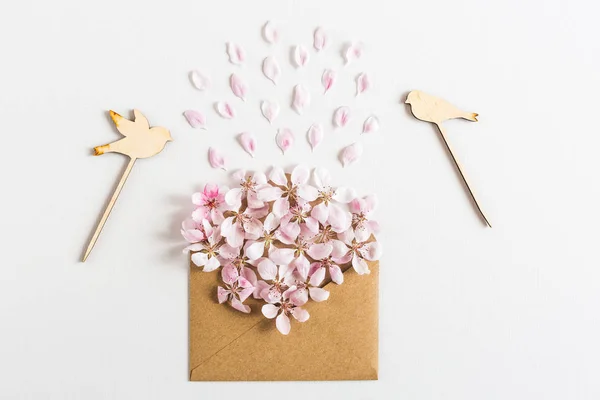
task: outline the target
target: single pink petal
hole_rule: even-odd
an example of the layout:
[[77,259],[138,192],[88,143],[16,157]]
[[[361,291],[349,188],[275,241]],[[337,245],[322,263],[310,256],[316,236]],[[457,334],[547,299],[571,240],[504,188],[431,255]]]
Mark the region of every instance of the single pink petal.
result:
[[279,31],[274,25],[271,21],[267,21],[263,27],[262,31],[262,35],[265,41],[271,44],[277,43],[280,39],[280,35]]
[[355,255],[354,256],[352,260],[352,265],[355,270],[359,275],[370,274],[370,271],[366,262],[366,261],[359,257]]
[[221,304],[228,300],[229,295],[231,292],[220,286],[218,286],[218,290],[217,292],[218,298],[218,302]]
[[287,179],[286,175],[284,171],[281,167],[277,167],[273,166],[271,170],[269,175],[269,179],[277,185],[282,186],[286,186],[287,184]]
[[226,47],[227,45],[227,53],[229,57],[229,61],[233,64],[239,65],[243,64],[246,58],[246,54],[243,48],[236,44],[232,42],[227,42]]
[[195,128],[206,129],[206,117],[201,113],[197,111],[193,110],[188,110],[183,113],[185,118],[192,128]]
[[327,93],[334,83],[337,75],[336,72],[330,69],[326,69],[323,74],[322,77],[321,81],[324,88],[324,94]]
[[264,281],[260,280],[261,281],[258,281],[255,287],[255,292],[254,290],[253,296],[256,300],[257,299],[261,298],[261,294],[263,290],[269,287],[270,287],[270,285]]
[[205,266],[208,261],[208,257],[207,254],[200,252],[196,252],[198,253],[194,253],[191,257],[191,261],[198,267]]
[[259,189],[258,193],[257,195],[259,200],[265,202],[275,201],[275,200],[280,198],[283,192],[279,187],[271,186],[266,186],[263,188]]
[[315,30],[314,35],[314,41],[313,45],[317,52],[318,52],[322,50],[326,47],[328,41],[328,37],[326,33],[322,27],[319,27]]
[[239,276],[239,274],[237,268],[231,264],[230,264],[226,266],[221,270],[221,274],[223,282],[229,285],[231,285],[238,280]]
[[322,142],[324,135],[322,125],[317,123],[313,123],[315,124],[312,124],[307,133],[307,139],[310,145],[311,145],[312,151]]
[[269,233],[273,231],[279,226],[280,220],[274,213],[270,213],[266,217],[263,225],[266,232],[270,232]]
[[291,313],[294,318],[299,322],[304,322],[308,320],[310,316],[309,312],[306,310],[300,307],[295,307],[295,308],[291,310]]
[[301,67],[305,66],[308,62],[310,57],[308,52],[306,48],[301,45],[299,45],[294,48],[294,54],[293,52],[294,60],[294,61],[297,67]]
[[[262,256],[264,252],[264,243],[262,242],[254,242],[247,246],[245,252],[245,256],[250,260],[256,260]],[[267,278],[262,278],[265,279]]]
[[277,249],[272,252],[269,257],[271,261],[277,265],[289,265],[294,258],[295,254],[295,249],[282,248],[281,249]]
[[327,206],[323,203],[319,203],[321,204],[315,205],[311,211],[311,216],[317,220],[322,224],[325,224],[328,218],[329,214],[329,210]]
[[314,170],[313,174],[313,178],[314,182],[319,189],[324,188],[331,187],[331,183],[332,179],[330,172],[326,169],[321,167],[316,167]]
[[349,230],[352,222],[352,217],[351,213],[340,207],[334,203],[329,203],[329,216],[328,221],[331,226],[332,230],[337,233],[343,232]]
[[232,206],[236,206],[238,207],[241,205],[242,199],[242,190],[239,188],[235,188],[228,191],[225,196],[225,201],[228,205]]
[[242,132],[238,137],[238,139],[242,147],[247,153],[253,157],[256,149],[256,139],[254,135],[248,132]]
[[285,335],[289,334],[291,327],[290,321],[288,317],[282,312],[276,319],[276,326],[280,333],[284,334]]
[[351,113],[349,107],[343,106],[336,109],[333,116],[333,122],[334,126],[342,128],[346,126],[350,119]]
[[323,281],[325,278],[325,268],[318,268],[312,275],[310,281],[309,280],[310,285],[315,286],[320,286]]
[[304,288],[299,288],[289,294],[289,297],[292,303],[296,306],[301,306],[307,303],[308,301],[309,296],[308,291]]
[[286,224],[282,224],[276,233],[276,235],[278,240],[285,244],[293,244],[298,236],[299,236],[301,232],[301,228],[299,224],[295,223],[290,223]]
[[276,306],[272,304],[264,304],[261,310],[264,316],[269,319],[272,319],[276,317],[279,310],[279,307]]
[[233,119],[236,115],[235,109],[234,108],[231,104],[227,102],[221,101],[221,102],[216,102],[215,107],[217,111],[220,116],[226,119]]
[[337,284],[342,284],[344,280],[343,275],[343,273],[338,265],[332,264],[329,269],[329,271],[332,281],[336,283]]
[[299,84],[294,87],[293,96],[292,107],[300,116],[303,112],[310,104],[310,94],[306,87],[300,84]]
[[343,55],[346,65],[355,60],[357,60],[362,57],[363,47],[362,43],[358,42],[356,43],[350,43],[346,44],[343,51]]
[[231,306],[235,309],[244,313],[250,313],[251,310],[249,306],[245,305],[239,300],[236,298],[232,298],[231,302]]
[[356,96],[357,96],[362,93],[371,88],[371,83],[370,78],[366,73],[362,73],[357,76],[356,81]]
[[331,253],[333,249],[332,245],[328,243],[322,243],[318,244],[314,244],[310,246],[307,252],[309,256],[315,260],[321,260],[327,258]]
[[365,121],[363,125],[363,132],[361,133],[374,133],[378,131],[379,129],[379,119],[375,116],[369,116]]
[[351,246],[353,245],[353,242],[355,238],[354,232],[352,230],[348,229],[343,231],[337,232],[338,234],[338,239],[346,244],[346,245]]
[[353,163],[359,159],[363,152],[363,148],[360,143],[356,142],[344,148],[341,153],[341,161],[344,167]]
[[274,201],[272,210],[274,215],[280,218],[287,214],[289,210],[290,206],[289,200],[286,198],[280,198]]
[[310,174],[310,170],[304,165],[300,165],[302,164],[296,166],[293,170],[291,174],[291,183],[294,185],[304,184],[309,181]]
[[332,245],[333,248],[331,253],[331,257],[335,259],[339,259],[343,257],[347,254],[349,250],[345,243],[343,241],[335,239],[333,239],[328,242]]
[[271,102],[266,100],[261,102],[261,111],[263,115],[271,124],[278,115],[280,110],[280,107],[277,101]]
[[227,243],[234,248],[238,248],[242,246],[246,238],[246,234],[241,225],[237,222],[232,225],[232,228],[226,238]]
[[209,162],[212,168],[226,170],[225,164],[225,160],[223,156],[219,151],[214,148],[210,147],[208,157],[209,155]]
[[306,201],[310,202],[315,200],[318,198],[319,194],[318,190],[312,186],[311,186],[307,184],[300,184],[297,189],[297,193],[300,198]]
[[210,85],[210,79],[205,75],[201,72],[197,70],[194,70],[190,72],[190,80],[195,88],[201,91],[207,90]]
[[360,250],[361,255],[367,260],[372,261],[378,261],[382,254],[382,245],[378,242],[372,242],[364,245]]
[[365,227],[365,224],[360,224],[362,225],[357,226],[354,231],[356,238],[357,242],[364,242],[368,240],[371,235],[371,234],[370,230]]
[[234,95],[245,101],[245,99],[247,91],[247,85],[245,81],[238,75],[234,73],[232,73],[230,77],[230,84],[232,91]]
[[293,132],[289,129],[283,128],[278,130],[276,137],[276,142],[279,148],[282,150],[283,154],[294,144],[295,138]]
[[281,69],[276,59],[272,56],[269,56],[264,59],[262,67],[263,74],[277,86],[277,82],[281,75]]
[[310,287],[309,290],[310,298],[316,302],[320,302],[324,301],[328,299],[330,294],[327,290],[320,288],[314,287]]
[[276,278],[278,270],[277,267],[273,261],[267,258],[263,259],[258,265],[257,269],[261,277],[266,280],[273,280]]

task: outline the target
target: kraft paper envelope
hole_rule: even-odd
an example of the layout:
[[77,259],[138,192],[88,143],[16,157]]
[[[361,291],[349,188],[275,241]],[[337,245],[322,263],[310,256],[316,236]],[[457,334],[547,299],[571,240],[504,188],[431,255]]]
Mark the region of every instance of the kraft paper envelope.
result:
[[286,337],[277,331],[274,320],[266,319],[261,312],[261,303],[247,300],[252,309],[250,314],[241,313],[224,304],[218,304],[216,293],[220,274],[219,270],[208,273],[190,263],[190,338],[189,381],[280,381],[321,380],[378,380],[378,262],[368,264],[372,273],[360,276],[351,268],[344,273],[344,282],[341,286],[331,282],[324,287],[331,292],[329,299],[320,303],[310,301],[304,306],[310,313],[310,319],[302,324],[292,319],[292,330]]

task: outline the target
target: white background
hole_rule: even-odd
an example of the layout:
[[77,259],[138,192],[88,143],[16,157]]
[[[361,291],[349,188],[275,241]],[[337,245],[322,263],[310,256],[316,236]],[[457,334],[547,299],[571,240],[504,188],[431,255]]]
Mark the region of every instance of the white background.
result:
[[[407,2],[371,1],[92,1],[57,0],[6,2],[0,16],[1,59],[0,89],[2,197],[0,289],[0,397],[10,399],[202,399],[224,398],[465,399],[597,399],[600,395],[600,258],[598,254],[600,143],[597,123],[600,62],[598,8],[584,0],[506,1],[431,0]],[[338,184],[353,185],[363,194],[377,192],[385,253],[381,263],[380,380],[376,382],[310,383],[188,383],[187,298],[187,264],[177,226],[190,209],[189,195],[208,181],[227,183],[226,173],[210,169],[206,154],[212,144],[229,156],[229,168],[265,169],[272,164],[291,167],[300,161],[329,168]],[[119,138],[106,113],[110,108],[127,116],[133,107],[143,110],[152,124],[169,127],[175,139],[160,155],[137,163],[89,261],[84,264],[78,261],[95,223],[127,160],[116,154],[93,158],[90,148]],[[412,118],[400,101],[408,91],[417,88],[443,97],[462,108],[480,113],[480,122],[452,121],[446,125],[449,137],[494,228],[486,229],[477,217],[433,127]],[[290,45],[312,46],[312,32],[319,24],[330,30],[331,46],[321,55],[312,51],[308,68],[296,71],[289,63]],[[288,108],[294,84],[305,83],[313,93],[312,107],[301,118]],[[342,146],[359,140],[366,150],[359,163],[343,170],[335,156]],[[260,74],[261,60],[274,53],[283,65],[283,80],[276,88]],[[348,40],[364,41],[366,48],[362,61],[343,68],[339,49]],[[284,158],[275,146],[273,138],[277,126],[290,126],[297,134],[296,146]],[[250,94],[246,104],[231,95],[227,78],[235,70],[249,80]],[[278,99],[283,108],[279,121],[271,128],[259,113],[260,99]],[[333,108],[345,104],[355,111],[350,127],[334,133],[330,123]],[[248,129],[259,137],[258,157],[250,159],[236,143],[234,135]],[[243,69],[228,63],[224,46],[229,39],[246,47],[249,60]],[[260,37],[260,27],[269,18],[282,26],[283,43],[271,48]],[[327,127],[325,143],[311,155],[304,133],[317,120]],[[180,114],[189,107],[206,112],[209,131],[192,130]],[[196,67],[210,75],[214,84],[206,94],[193,89],[186,74]],[[216,100],[231,100],[240,115],[234,122],[220,119],[211,107]],[[353,79],[361,70],[372,74],[374,89],[355,100]],[[319,80],[325,66],[339,70],[339,80],[328,96],[322,96]],[[369,137],[359,135],[364,118],[372,112],[381,118],[381,131]]]

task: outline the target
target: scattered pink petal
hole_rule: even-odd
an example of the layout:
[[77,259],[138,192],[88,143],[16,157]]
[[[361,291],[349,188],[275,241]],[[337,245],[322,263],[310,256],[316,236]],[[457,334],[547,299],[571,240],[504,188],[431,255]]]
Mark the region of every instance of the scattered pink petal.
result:
[[276,137],[276,142],[279,148],[282,150],[283,154],[294,144],[295,138],[293,132],[289,129],[283,128],[278,130]]
[[369,77],[366,73],[362,73],[357,76],[356,81],[356,96],[371,88],[371,82]]
[[352,43],[346,44],[343,51],[343,55],[346,65],[353,61],[357,60],[362,57],[363,47],[362,43],[358,42],[356,43]]
[[308,62],[310,57],[308,52],[306,48],[301,45],[299,45],[294,48],[294,61],[297,67],[301,67],[305,66]]
[[226,170],[225,164],[225,160],[222,154],[212,147],[210,147],[208,157],[209,155],[209,162],[212,168]]
[[227,102],[220,102],[216,103],[216,109],[220,116],[227,119],[232,119],[236,116],[235,110],[232,105]]
[[334,126],[342,128],[346,126],[350,118],[350,111],[349,107],[344,106],[337,108],[334,113],[333,120]]
[[310,105],[310,94],[304,85],[299,84],[294,87],[292,107],[294,108],[297,113],[301,115],[304,109]]
[[363,148],[360,143],[356,142],[342,149],[341,156],[341,160],[344,167],[353,163],[361,156],[363,152]]
[[263,27],[262,34],[263,37],[265,41],[271,44],[277,43],[280,39],[280,35],[279,31],[274,25],[271,21],[267,21]]
[[229,61],[233,64],[240,65],[244,63],[246,58],[246,54],[243,48],[236,44],[232,42],[227,42],[227,52],[229,57]]
[[318,52],[322,50],[326,47],[328,41],[328,37],[326,33],[322,27],[319,27],[315,30],[314,35],[314,44],[313,42],[314,47],[317,51]]
[[206,117],[201,113],[197,111],[193,110],[188,110],[183,113],[187,121],[193,129],[194,128],[206,129]]
[[247,86],[245,82],[241,77],[234,73],[232,73],[230,77],[230,84],[232,91],[234,95],[245,101],[245,97],[247,92]]
[[281,74],[281,69],[276,59],[272,56],[268,56],[263,60],[262,70],[265,76],[270,80],[276,85],[279,78]]
[[363,125],[363,132],[361,133],[374,133],[378,131],[379,129],[379,119],[375,116],[369,116],[365,121]]
[[336,72],[330,69],[326,69],[323,73],[322,78],[322,84],[324,88],[325,89],[324,94],[329,90],[334,83],[337,75]]
[[240,134],[238,138],[240,143],[242,147],[247,153],[253,157],[256,149],[256,139],[254,135],[248,132],[244,132]]
[[278,116],[280,110],[280,106],[279,105],[276,101],[272,102],[265,100],[261,102],[261,111],[264,117],[272,124],[273,120]]
[[195,70],[190,72],[190,79],[195,88],[201,91],[203,91],[207,89],[210,85],[210,79],[198,70]]
[[321,142],[324,136],[323,129],[322,125],[317,123],[313,124],[312,124],[307,133],[307,137],[309,144],[310,144],[313,151]]

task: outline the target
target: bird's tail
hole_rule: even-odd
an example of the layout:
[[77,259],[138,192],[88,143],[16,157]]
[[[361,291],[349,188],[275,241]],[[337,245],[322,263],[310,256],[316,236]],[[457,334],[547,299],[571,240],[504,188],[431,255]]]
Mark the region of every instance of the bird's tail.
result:
[[97,156],[104,154],[106,152],[110,151],[110,145],[108,144],[106,145],[98,146],[94,148],[94,155]]
[[463,117],[463,118],[468,120],[471,121],[477,122],[478,121],[477,118],[478,114],[476,113],[465,113]]

